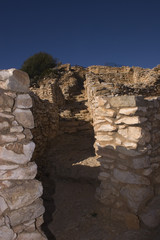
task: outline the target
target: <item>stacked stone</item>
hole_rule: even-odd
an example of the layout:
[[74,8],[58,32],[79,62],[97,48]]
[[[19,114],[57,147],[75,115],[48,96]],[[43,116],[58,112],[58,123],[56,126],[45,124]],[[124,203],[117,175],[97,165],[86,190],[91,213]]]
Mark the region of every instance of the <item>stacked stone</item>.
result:
[[145,98],[145,96],[111,96],[104,95],[100,90],[99,84],[95,80],[92,75],[88,74],[86,78],[86,91],[88,98],[88,103],[91,114],[93,118],[93,123],[95,135],[95,149],[101,164],[101,170],[99,174],[99,178],[101,182],[96,194],[97,198],[109,208],[111,209],[111,218],[121,220],[126,224],[128,228],[134,229],[138,229],[141,223],[142,223],[151,228],[157,227],[160,223],[160,159],[159,155],[160,151],[160,98],[158,97]]
[[36,159],[37,162],[40,155],[41,157],[44,152],[48,143],[48,141],[52,139],[57,135],[59,127],[59,118],[58,103],[57,99],[59,95],[57,83],[54,79],[47,79],[46,82],[40,85],[40,88],[31,88],[30,94],[32,98],[33,102],[33,106],[32,111],[33,111],[35,126],[33,130],[32,128],[32,132],[36,146],[36,148],[34,152],[33,159]]
[[30,129],[34,128],[34,122],[32,113],[30,109],[32,106],[32,100],[28,93],[29,89],[29,79],[27,74],[21,71],[14,69],[0,70],[0,240],[25,240],[30,239],[45,240],[46,238],[41,231],[40,227],[43,222],[43,217],[44,209],[42,199],[39,198],[42,194],[42,186],[40,182],[34,179],[37,172],[37,167],[34,162],[30,162],[35,146],[32,140],[32,135]]

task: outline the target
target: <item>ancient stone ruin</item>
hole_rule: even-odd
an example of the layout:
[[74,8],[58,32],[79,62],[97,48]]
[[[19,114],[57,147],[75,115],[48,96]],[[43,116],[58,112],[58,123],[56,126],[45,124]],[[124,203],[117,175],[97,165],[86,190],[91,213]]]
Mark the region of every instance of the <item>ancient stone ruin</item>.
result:
[[41,231],[40,227],[43,222],[43,217],[44,209],[42,199],[40,198],[42,194],[42,185],[35,177],[37,173],[37,165],[33,162],[30,161],[36,144],[32,141],[32,134],[30,130],[34,128],[34,121],[32,113],[30,109],[32,106],[32,100],[28,93],[30,81],[27,74],[21,71],[13,69],[0,71],[0,214],[1,212],[0,221],[0,240],[24,240],[31,239],[38,240],[46,238]]
[[[147,229],[154,229],[160,225],[160,163],[160,141],[160,70],[159,66],[153,69],[144,69],[136,67],[124,67],[120,68],[99,66],[91,66],[86,69],[77,66],[72,67],[68,64],[54,69],[53,74],[44,79],[38,88],[29,88],[29,79],[27,74],[18,70],[12,69],[0,71],[0,190],[0,239],[7,240],[47,239],[40,228],[43,222],[44,207],[41,197],[43,191],[41,183],[35,179],[37,172],[37,167],[33,160],[39,165],[39,180],[43,174],[45,168],[51,168],[43,157],[39,163],[40,156],[45,156],[48,144],[54,140],[57,135],[60,139],[63,133],[72,134],[82,130],[81,138],[86,130],[86,135],[94,130],[95,141],[94,145],[96,157],[86,161],[88,167],[93,165],[100,168],[98,179],[99,185],[95,191],[96,199],[103,205],[107,212],[107,217],[114,221],[119,221],[124,223],[127,229],[138,230],[143,226]],[[72,171],[66,163],[67,171],[64,176],[78,178],[80,172],[74,172],[78,163],[73,163]],[[62,164],[55,167],[61,178],[65,167],[64,158]],[[84,108],[84,98],[86,99],[88,109]],[[74,103],[76,98],[83,98],[78,102]],[[78,95],[82,88],[85,94]],[[84,175],[84,169],[80,174]],[[34,143],[32,140],[34,135]]]

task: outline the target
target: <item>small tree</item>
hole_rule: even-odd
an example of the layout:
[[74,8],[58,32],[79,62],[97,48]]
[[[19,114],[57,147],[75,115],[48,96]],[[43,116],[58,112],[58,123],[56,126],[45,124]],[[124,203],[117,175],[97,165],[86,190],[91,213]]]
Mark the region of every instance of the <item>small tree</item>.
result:
[[44,52],[39,52],[30,57],[26,60],[24,62],[21,68],[21,70],[22,70],[28,73],[28,74],[31,79],[31,83],[36,82],[40,75],[41,75],[47,70],[54,67],[58,64],[57,59],[55,59],[50,55]]

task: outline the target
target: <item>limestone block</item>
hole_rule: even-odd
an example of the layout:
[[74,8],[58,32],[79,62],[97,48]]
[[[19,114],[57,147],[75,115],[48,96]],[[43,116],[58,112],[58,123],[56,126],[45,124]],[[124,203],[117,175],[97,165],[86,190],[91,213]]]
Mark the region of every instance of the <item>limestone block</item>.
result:
[[116,126],[112,125],[109,123],[104,123],[99,126],[98,125],[96,126],[95,127],[95,131],[108,131],[106,132],[110,131],[114,131],[118,128]]
[[13,211],[8,213],[7,215],[10,221],[11,226],[13,227],[17,225],[19,225],[23,223],[31,220],[36,218],[40,216],[44,213],[45,210],[43,205],[43,201],[41,199],[37,199],[35,202],[30,205],[24,207]]
[[27,143],[29,144],[24,144],[23,147],[23,154],[18,154],[11,150],[9,150],[5,147],[8,145],[4,146],[0,146],[0,159],[6,161],[19,164],[25,164],[30,161],[31,158],[35,148],[35,144],[32,142]]
[[30,83],[30,81],[27,73],[24,72],[20,70],[17,70],[13,68],[12,69],[6,70],[1,70],[0,73],[0,86],[2,89],[9,90],[17,92],[28,92],[29,87]]
[[0,144],[9,143],[16,142],[17,141],[17,137],[14,135],[8,134],[4,135],[0,134]]
[[154,194],[153,189],[152,187],[140,187],[136,186],[132,187],[128,185],[124,187],[123,187],[120,192],[123,197],[124,197],[127,202],[130,209],[135,213],[137,213],[140,207],[144,206],[147,201],[152,198]]
[[4,122],[0,122],[0,131],[3,130],[7,130],[10,126],[8,122],[6,121],[2,121]]
[[108,97],[110,103],[112,107],[117,107],[115,108],[122,107],[136,107],[136,97],[134,96],[116,96],[109,99]]
[[142,185],[142,184],[146,185],[150,185],[150,183],[149,179],[145,178],[147,177],[140,176],[134,173],[127,171],[123,171],[115,168],[113,171],[113,175],[115,179],[123,183],[134,184]]
[[140,118],[138,116],[134,116],[132,117],[123,117],[116,121],[115,124],[120,124],[124,123],[129,125],[133,125],[141,123]]
[[136,149],[137,148],[137,144],[133,142],[125,141],[125,143],[124,141],[122,145],[128,149]]
[[1,227],[0,228],[0,240],[15,240],[16,239],[16,235],[11,228],[6,227],[8,226],[3,226]]
[[140,218],[145,225],[150,228],[154,228],[158,226],[160,223],[160,196],[158,196],[154,198],[148,205],[144,210],[143,213],[140,214]]
[[99,141],[112,141],[114,138],[112,136],[104,135],[96,135],[95,138]]
[[21,233],[18,235],[17,240],[47,240],[47,238],[39,232],[37,231],[31,233],[29,232],[25,232]]
[[115,117],[116,116],[116,112],[112,109],[106,109],[102,107],[98,107],[100,108],[96,108],[94,114],[99,116],[110,117]]
[[16,99],[15,106],[17,108],[24,109],[33,107],[32,106],[32,100],[29,94],[19,94]]
[[19,124],[20,123],[24,128],[28,128],[30,129],[34,128],[34,121],[32,113],[29,109],[17,109],[19,108],[15,109],[13,113],[15,117]]
[[13,133],[17,133],[18,132],[19,133],[23,131],[23,127],[21,126],[14,126],[10,128],[10,132]]
[[0,189],[0,196],[2,196],[5,200],[7,204],[11,210],[18,209],[28,205],[32,203],[39,197],[42,195],[42,186],[40,182],[36,180],[29,180],[27,181],[14,181],[10,182],[10,187],[6,188]]
[[27,166],[19,167],[15,169],[2,170],[1,165],[0,166],[0,180],[17,180],[15,179],[21,180],[30,179],[34,179],[37,173],[37,165],[33,162],[30,163],[29,162]]
[[135,108],[123,108],[119,110],[119,114],[128,115],[134,115],[138,109],[138,107],[133,107]]

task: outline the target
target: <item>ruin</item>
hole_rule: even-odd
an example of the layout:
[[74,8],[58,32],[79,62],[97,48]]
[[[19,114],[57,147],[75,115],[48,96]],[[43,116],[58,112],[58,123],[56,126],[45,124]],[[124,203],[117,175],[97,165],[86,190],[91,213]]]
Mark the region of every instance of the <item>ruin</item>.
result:
[[[73,67],[67,64],[54,69],[54,74],[42,80],[39,88],[29,88],[29,79],[26,73],[13,69],[0,71],[0,194],[0,239],[14,240],[29,239],[48,239],[40,229],[43,222],[44,207],[41,199],[42,191],[42,184],[36,179],[37,167],[33,160],[35,160],[39,168],[38,178],[43,180],[44,168],[52,169],[52,175],[57,174],[59,178],[81,179],[89,181],[96,181],[99,185],[95,191],[96,198],[103,207],[103,212],[107,211],[107,217],[114,221],[124,222],[126,229],[138,230],[143,226],[147,229],[156,229],[160,223],[159,205],[160,201],[160,159],[159,155],[160,149],[160,129],[159,125],[160,117],[160,70],[159,66],[153,69],[144,69],[137,67],[115,67],[91,66],[86,69],[77,66]],[[52,141],[55,146],[58,140],[66,136],[61,134],[69,134],[70,138],[77,135],[85,145],[89,141],[94,145],[96,156],[92,155],[92,150],[90,146],[86,151],[90,151],[92,157],[84,154],[86,160],[80,158],[78,152],[79,164],[71,157],[66,160],[68,156],[61,160],[52,159],[52,166],[45,160],[46,148]],[[84,166],[92,166],[91,170],[87,173]],[[81,171],[78,165],[84,165]],[[55,150],[57,155],[60,151]],[[33,135],[35,144],[32,140]],[[64,141],[68,140],[67,136]],[[69,155],[69,148],[67,154]]]

